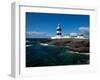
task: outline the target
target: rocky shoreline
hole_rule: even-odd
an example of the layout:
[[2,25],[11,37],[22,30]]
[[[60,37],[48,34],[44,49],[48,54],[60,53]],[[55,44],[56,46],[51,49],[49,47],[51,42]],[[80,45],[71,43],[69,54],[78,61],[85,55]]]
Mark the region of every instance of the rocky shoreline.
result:
[[89,39],[75,39],[69,38],[71,39],[55,39],[48,42],[49,45],[53,45],[65,47],[65,48],[70,49],[68,50],[72,53],[89,53],[89,48],[90,42],[89,44]]

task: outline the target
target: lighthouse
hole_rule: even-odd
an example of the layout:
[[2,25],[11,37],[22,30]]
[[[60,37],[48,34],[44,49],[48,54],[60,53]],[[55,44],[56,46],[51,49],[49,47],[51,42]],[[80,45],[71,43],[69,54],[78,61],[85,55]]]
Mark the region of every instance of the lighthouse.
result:
[[62,28],[61,30],[60,24],[58,24],[56,30],[56,36],[57,38],[61,38],[62,36],[62,32],[61,34]]
[[56,28],[56,36],[50,38],[53,39],[59,39],[63,38],[62,35],[62,30],[60,26],[60,24],[58,24]]

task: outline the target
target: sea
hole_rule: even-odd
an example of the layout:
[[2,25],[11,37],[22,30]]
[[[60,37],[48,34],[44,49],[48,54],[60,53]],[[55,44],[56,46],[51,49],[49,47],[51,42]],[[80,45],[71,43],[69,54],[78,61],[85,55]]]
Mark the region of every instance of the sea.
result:
[[40,38],[42,39],[36,38],[29,38],[27,39],[26,40],[26,59],[25,57],[26,61],[26,67],[36,67],[51,66],[57,66],[72,65],[80,65],[89,64],[89,55],[79,54],[71,53],[67,48],[59,46],[53,45],[49,45],[45,43],[48,42],[52,39],[44,39]]

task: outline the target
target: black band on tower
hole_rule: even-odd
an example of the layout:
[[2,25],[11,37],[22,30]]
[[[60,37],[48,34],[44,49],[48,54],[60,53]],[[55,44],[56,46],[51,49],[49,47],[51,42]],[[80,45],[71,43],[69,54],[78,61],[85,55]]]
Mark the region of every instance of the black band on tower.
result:
[[61,28],[60,28],[58,29],[57,30],[57,31],[61,31]]
[[61,35],[61,33],[56,33],[56,35]]

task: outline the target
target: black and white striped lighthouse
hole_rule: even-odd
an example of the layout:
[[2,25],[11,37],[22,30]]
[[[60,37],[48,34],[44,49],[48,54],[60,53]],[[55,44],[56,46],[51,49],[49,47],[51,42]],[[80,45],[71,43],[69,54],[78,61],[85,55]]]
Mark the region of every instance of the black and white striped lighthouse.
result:
[[56,37],[61,38],[62,34],[61,32],[62,30],[60,26],[60,24],[58,24],[56,30]]

